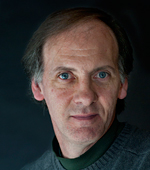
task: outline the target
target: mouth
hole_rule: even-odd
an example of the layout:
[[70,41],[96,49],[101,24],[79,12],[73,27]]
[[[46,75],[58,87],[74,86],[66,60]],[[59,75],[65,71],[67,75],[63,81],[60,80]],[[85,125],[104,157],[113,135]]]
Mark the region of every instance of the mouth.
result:
[[97,116],[99,115],[97,114],[93,114],[89,115],[80,115],[70,116],[73,118],[79,120],[92,120],[93,119]]

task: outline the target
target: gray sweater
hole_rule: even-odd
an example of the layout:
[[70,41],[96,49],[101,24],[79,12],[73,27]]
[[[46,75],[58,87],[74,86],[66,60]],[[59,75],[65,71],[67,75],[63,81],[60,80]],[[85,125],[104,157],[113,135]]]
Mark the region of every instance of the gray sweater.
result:
[[[99,158],[96,162],[84,169],[85,170],[150,170],[150,132],[148,131],[144,131],[134,127],[128,124],[127,123],[122,131],[111,146],[105,153],[102,157]],[[60,163],[53,152],[49,151],[46,151],[43,156],[33,163],[23,168],[22,170],[65,170]]]

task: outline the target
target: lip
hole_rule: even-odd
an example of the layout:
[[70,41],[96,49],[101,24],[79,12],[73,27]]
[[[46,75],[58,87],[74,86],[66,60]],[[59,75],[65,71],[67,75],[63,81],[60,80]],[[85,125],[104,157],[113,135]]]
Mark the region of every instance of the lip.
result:
[[98,114],[92,114],[88,115],[80,115],[70,116],[73,118],[79,120],[90,120],[95,118]]

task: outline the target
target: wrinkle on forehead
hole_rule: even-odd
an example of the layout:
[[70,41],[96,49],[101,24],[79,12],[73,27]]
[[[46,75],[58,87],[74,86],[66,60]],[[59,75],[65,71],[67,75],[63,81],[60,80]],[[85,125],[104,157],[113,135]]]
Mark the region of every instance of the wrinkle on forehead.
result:
[[[104,23],[100,21],[94,20],[93,21],[89,21],[78,26],[73,27],[72,29],[64,32],[52,38],[48,39],[43,48],[43,54],[45,63],[49,62],[46,60],[53,60],[58,53],[60,54],[58,55],[64,55],[64,51],[66,52],[65,55],[71,55],[67,53],[69,47],[71,51],[72,49],[72,55],[81,56],[83,57],[88,55],[88,53],[92,53],[94,56],[95,49],[99,48],[95,45],[98,42],[100,46],[106,44],[106,48],[102,49],[104,53],[107,53],[108,49],[107,51],[108,42],[111,49],[113,51],[118,54],[118,46],[116,38],[112,30]],[[89,43],[93,44],[92,47],[88,48]],[[94,37],[99,37],[99,40],[98,38]],[[50,56],[47,55],[49,54]]]

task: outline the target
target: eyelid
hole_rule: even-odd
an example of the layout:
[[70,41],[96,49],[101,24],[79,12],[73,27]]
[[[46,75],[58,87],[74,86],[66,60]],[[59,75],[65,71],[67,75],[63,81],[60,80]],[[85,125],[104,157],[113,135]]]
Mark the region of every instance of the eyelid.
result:
[[[67,71],[63,71],[65,72],[61,72],[57,75],[58,79],[59,77],[61,81],[62,80],[64,81],[65,80],[66,81],[71,79],[75,76],[71,75],[73,74]],[[64,74],[65,73],[69,74],[71,78],[66,79],[61,79],[60,76],[60,75]]]
[[[109,76],[110,76],[110,72],[103,70],[101,71],[96,72],[96,75],[95,73],[94,78],[105,79]],[[97,76],[100,72],[104,72],[108,75],[104,78],[101,78]]]

